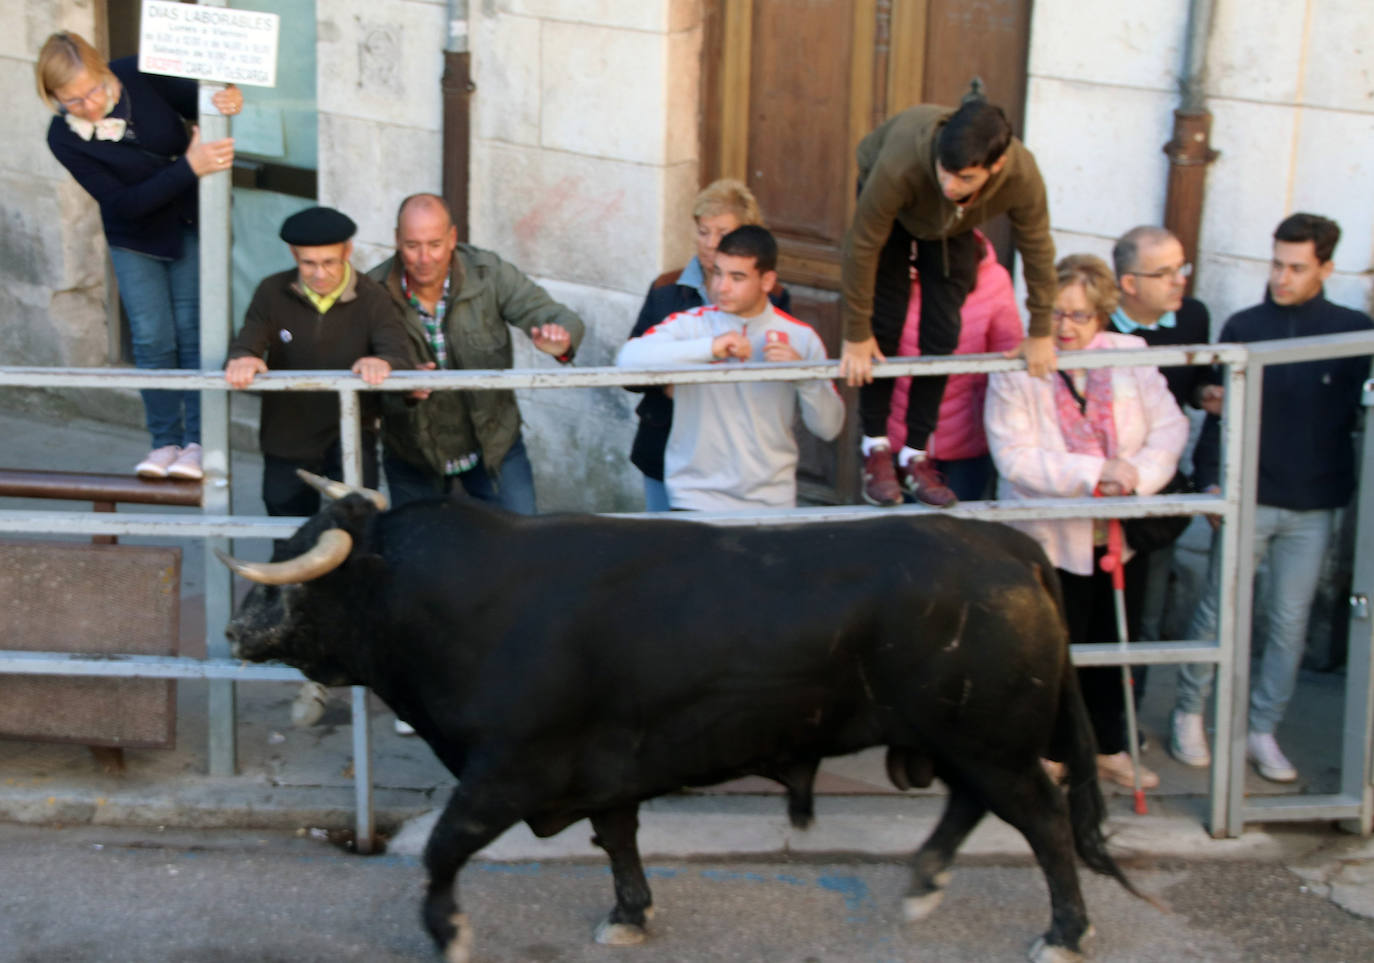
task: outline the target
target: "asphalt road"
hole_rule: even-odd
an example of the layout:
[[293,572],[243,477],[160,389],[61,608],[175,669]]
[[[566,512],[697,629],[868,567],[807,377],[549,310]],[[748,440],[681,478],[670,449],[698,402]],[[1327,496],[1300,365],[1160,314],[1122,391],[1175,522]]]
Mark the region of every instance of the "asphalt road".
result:
[[[7,963],[270,963],[435,961],[437,957],[417,918],[424,871],[414,857],[350,855],[325,841],[292,835],[177,831],[163,833],[91,828],[54,829],[4,825],[0,827],[0,961]],[[1040,872],[1027,864],[959,863],[943,906],[923,924],[905,928],[896,914],[908,873],[892,861],[656,862],[649,867],[657,910],[649,942],[634,949],[594,945],[590,934],[612,899],[605,865],[565,862],[469,865],[461,878],[463,902],[476,927],[476,960],[544,963],[700,961],[707,963],[1019,960],[1048,919],[1048,904]],[[1363,961],[1374,957],[1374,922],[1340,910],[1277,863],[1195,862],[1131,868],[1136,883],[1173,907],[1165,914],[1098,877],[1083,880],[1097,934],[1088,954],[1092,961]]]

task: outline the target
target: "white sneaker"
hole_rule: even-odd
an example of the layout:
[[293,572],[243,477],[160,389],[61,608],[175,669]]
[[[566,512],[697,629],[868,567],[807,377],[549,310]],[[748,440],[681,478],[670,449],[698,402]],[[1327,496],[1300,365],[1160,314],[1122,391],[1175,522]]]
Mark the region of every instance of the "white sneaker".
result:
[[168,477],[178,479],[199,480],[203,478],[202,458],[203,454],[201,445],[197,443],[192,443],[181,449],[179,455],[166,471]]
[[1171,717],[1171,736],[1169,746],[1170,753],[1177,761],[1192,767],[1203,768],[1211,765],[1211,757],[1206,736],[1202,714],[1184,712],[1175,708]]
[[414,728],[407,723],[397,717],[393,722],[396,734],[402,736],[415,736],[416,732]]
[[1280,749],[1273,734],[1269,733],[1259,733],[1251,731],[1247,738],[1247,758],[1254,763],[1259,774],[1265,779],[1280,783],[1290,783],[1297,780],[1298,772]]
[[324,686],[314,682],[306,682],[301,687],[291,707],[291,720],[296,727],[309,727],[314,725],[323,717],[328,699],[327,691]]
[[168,477],[168,470],[177,460],[181,452],[180,446],[168,445],[153,450],[136,466],[135,471],[139,477],[160,479]]

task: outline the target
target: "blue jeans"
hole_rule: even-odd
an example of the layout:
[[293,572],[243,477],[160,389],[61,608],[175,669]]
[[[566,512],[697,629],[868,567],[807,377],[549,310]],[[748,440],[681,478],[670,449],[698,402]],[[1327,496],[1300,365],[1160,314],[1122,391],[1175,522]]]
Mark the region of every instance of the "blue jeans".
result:
[[664,481],[651,478],[646,475],[644,479],[645,507],[646,512],[666,512],[672,510]]
[[[1163,634],[1171,587],[1174,556],[1173,544],[1154,550],[1145,556],[1144,586],[1139,629],[1135,637],[1137,641],[1160,641],[1164,638]],[[1144,697],[1148,674],[1148,665],[1132,666],[1133,693],[1136,706],[1140,705]]]
[[460,474],[441,477],[426,468],[419,468],[396,456],[384,447],[384,467],[393,506],[398,507],[411,501],[444,496],[453,493],[456,480],[469,496],[497,505],[513,513],[531,515],[536,514],[535,495],[532,469],[522,437],[518,437],[501,464],[498,478],[493,480],[480,459],[474,467]]
[[[1254,556],[1257,567],[1265,559],[1269,566],[1268,591],[1259,599],[1267,616],[1256,651],[1262,660],[1251,684],[1249,726],[1251,732],[1272,734],[1280,723],[1295,686],[1305,645],[1308,620],[1336,512],[1330,509],[1299,511],[1259,505],[1255,517]],[[1218,539],[1214,533],[1206,586],[1185,635],[1186,639],[1211,639],[1216,637],[1220,577]],[[1216,665],[1204,663],[1179,666],[1177,708],[1182,712],[1201,713],[1211,691]]]
[[[295,474],[298,468],[335,480],[342,480],[341,444],[336,440],[319,460],[308,462],[296,461],[265,454],[262,487],[262,498],[269,515],[311,517],[319,511],[322,495]],[[362,440],[362,482],[364,487],[376,489],[377,485],[376,435],[364,434]],[[289,557],[286,539],[275,539],[272,561],[281,561]]]
[[[121,248],[109,249],[121,299],[129,319],[135,366],[147,369],[200,369],[199,318],[198,235],[194,227],[183,230],[183,252],[177,260],[167,260]],[[200,442],[200,396],[198,391],[142,390],[146,421],[154,449],[168,445],[186,445]]]

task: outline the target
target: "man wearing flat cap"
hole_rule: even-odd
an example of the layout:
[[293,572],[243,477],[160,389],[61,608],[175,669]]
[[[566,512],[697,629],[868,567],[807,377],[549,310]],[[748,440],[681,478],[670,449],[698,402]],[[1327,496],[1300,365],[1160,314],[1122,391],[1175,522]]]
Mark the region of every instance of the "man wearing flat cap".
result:
[[[297,267],[265,278],[259,285],[246,312],[244,326],[230,345],[224,377],[232,388],[249,388],[256,374],[272,369],[349,369],[371,385],[381,384],[393,369],[415,367],[399,309],[384,289],[349,264],[356,224],[346,215],[328,207],[313,207],[289,216],[283,223],[279,237],[289,245]],[[264,392],[261,401],[260,446],[264,456],[263,499],[269,515],[312,515],[319,508],[319,495],[295,476],[298,468],[337,479],[342,479],[338,397],[332,392]],[[363,437],[363,476],[366,487],[377,487],[376,432],[380,398],[376,393],[363,393],[361,401]]]

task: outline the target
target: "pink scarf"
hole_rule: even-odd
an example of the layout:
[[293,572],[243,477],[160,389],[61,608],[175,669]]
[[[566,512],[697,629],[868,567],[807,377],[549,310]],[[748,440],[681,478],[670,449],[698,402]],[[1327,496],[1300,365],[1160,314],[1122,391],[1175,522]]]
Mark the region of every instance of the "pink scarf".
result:
[[[1117,455],[1117,440],[1113,415],[1112,372],[1110,368],[1089,369],[1086,380],[1085,404],[1082,408],[1063,377],[1055,378],[1055,398],[1059,425],[1068,450],[1073,453],[1095,455],[1109,460]],[[1089,349],[1110,347],[1099,332],[1085,348]]]

